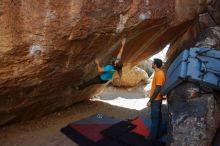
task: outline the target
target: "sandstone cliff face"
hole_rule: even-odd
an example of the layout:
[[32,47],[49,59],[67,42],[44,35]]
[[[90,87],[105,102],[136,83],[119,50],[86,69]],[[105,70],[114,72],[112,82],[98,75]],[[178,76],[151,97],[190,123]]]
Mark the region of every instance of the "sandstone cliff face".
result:
[[117,52],[120,45],[121,38],[126,36],[127,40],[123,57],[124,63],[133,66],[142,60],[159,51],[167,44],[174,40],[186,31],[198,14],[205,10],[210,0],[106,0],[68,0],[62,1],[40,0],[0,0],[0,95],[0,125],[17,120],[28,119],[46,114],[69,106],[76,102],[89,98],[96,93],[97,88],[91,88],[85,91],[80,92],[73,90],[72,86],[79,84],[83,81],[90,79],[96,75],[93,60],[98,57],[104,65],[108,63]]

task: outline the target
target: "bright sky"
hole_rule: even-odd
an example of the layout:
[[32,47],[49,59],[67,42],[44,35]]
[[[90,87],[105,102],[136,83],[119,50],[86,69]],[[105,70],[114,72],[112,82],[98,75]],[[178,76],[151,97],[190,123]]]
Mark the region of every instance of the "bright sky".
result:
[[166,58],[165,59],[167,51],[170,46],[169,43],[162,51],[156,54],[151,57],[150,56],[150,60],[154,61],[152,60],[155,58],[159,58],[163,60],[164,62]]

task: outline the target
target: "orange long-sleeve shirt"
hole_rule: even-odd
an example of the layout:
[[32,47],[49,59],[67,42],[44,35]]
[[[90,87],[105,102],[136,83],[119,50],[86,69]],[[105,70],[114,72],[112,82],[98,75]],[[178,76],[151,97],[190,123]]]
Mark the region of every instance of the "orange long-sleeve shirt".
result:
[[[157,85],[163,86],[165,82],[165,75],[163,71],[159,69],[156,71],[155,72],[153,79],[151,88],[150,93],[150,98],[152,96]],[[160,92],[154,100],[162,100],[162,94],[161,96]]]

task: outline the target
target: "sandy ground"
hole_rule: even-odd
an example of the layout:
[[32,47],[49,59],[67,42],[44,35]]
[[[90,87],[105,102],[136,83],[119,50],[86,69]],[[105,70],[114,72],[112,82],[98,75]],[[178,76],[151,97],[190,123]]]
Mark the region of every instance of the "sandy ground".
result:
[[[127,119],[131,119],[139,115],[143,115],[149,116],[149,109],[146,105],[147,98],[144,97],[143,86],[139,86],[138,88],[130,89],[123,89],[119,90],[112,87],[109,87],[99,95],[93,99],[79,103],[63,111],[52,114],[41,118],[30,121],[23,122],[14,124],[0,129],[0,145],[3,146],[77,146],[77,144],[73,142],[60,132],[60,129],[67,125],[69,123],[75,121],[94,114],[102,114],[124,120]],[[115,103],[119,103],[118,105]]]

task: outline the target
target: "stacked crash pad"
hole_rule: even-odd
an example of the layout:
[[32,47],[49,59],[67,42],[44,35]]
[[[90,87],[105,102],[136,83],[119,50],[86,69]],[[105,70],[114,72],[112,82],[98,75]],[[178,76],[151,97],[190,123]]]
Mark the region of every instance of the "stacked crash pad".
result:
[[220,90],[220,51],[216,50],[212,48],[191,48],[181,52],[172,63],[169,67],[166,74],[166,80],[165,84],[162,89],[162,94],[165,95],[174,88],[181,83],[185,81],[188,81],[196,83],[208,89],[209,88],[217,90]]

